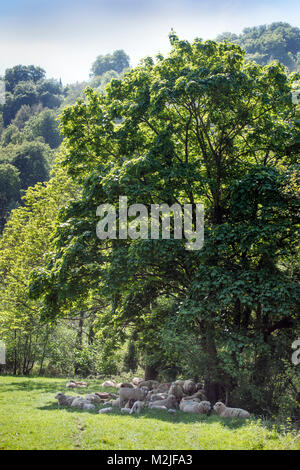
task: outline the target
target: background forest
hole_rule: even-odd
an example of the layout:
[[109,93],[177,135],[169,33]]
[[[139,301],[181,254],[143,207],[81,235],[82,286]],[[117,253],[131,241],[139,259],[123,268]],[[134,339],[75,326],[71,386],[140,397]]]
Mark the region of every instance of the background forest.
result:
[[[136,68],[130,69],[130,59],[122,49],[95,59],[88,82],[65,85],[58,81],[46,78],[46,72],[38,66],[17,65],[5,71],[5,102],[0,109],[0,338],[6,345],[7,363],[1,372],[14,375],[83,376],[130,374],[142,369],[146,377],[170,380],[181,377],[191,377],[203,381],[209,401],[225,400],[271,416],[288,414],[296,421],[300,409],[299,374],[291,361],[292,343],[299,335],[299,255],[298,248],[299,198],[298,162],[300,143],[300,110],[290,97],[298,90],[300,66],[300,30],[284,22],[245,29],[241,36],[225,32],[214,41],[187,43],[170,34],[172,51],[168,57],[147,58]],[[204,202],[206,214],[205,248],[197,253],[187,252],[180,241],[172,239],[163,244],[146,240],[99,241],[95,234],[97,206],[102,202],[117,203],[119,195],[127,195],[132,202]]]

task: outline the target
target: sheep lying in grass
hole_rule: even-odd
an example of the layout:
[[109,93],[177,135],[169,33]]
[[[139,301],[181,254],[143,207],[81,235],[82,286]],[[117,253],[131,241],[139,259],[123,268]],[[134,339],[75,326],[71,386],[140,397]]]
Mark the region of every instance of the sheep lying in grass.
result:
[[177,383],[172,383],[172,384],[168,392],[168,395],[172,395],[176,397],[179,401],[184,395],[183,389],[181,385]]
[[151,403],[150,405],[149,403],[149,408],[154,409],[164,410],[166,411],[168,410],[166,406],[160,405],[155,405],[155,403]]
[[111,401],[110,403],[112,407],[118,407],[122,406],[120,404],[120,398],[118,398],[116,399]]
[[181,411],[190,413],[205,414],[209,414],[211,410],[211,403],[208,401],[202,401],[200,402],[192,400],[182,400],[179,407]]
[[147,401],[148,399],[151,403],[152,402],[165,399],[169,396],[168,395],[167,393],[156,393],[154,394],[150,391],[147,396]]
[[119,389],[123,387],[124,388],[134,388],[134,385],[130,383],[124,382],[122,383],[120,383],[116,385],[116,389],[117,388]]
[[177,400],[175,396],[173,395],[168,395],[168,396],[166,399],[154,401],[155,402],[150,402],[148,406],[150,407],[148,408],[156,408],[159,406],[163,406],[167,409],[172,408],[177,408]]
[[101,387],[116,387],[116,382],[112,380],[110,381],[106,381],[101,384]]
[[123,407],[129,400],[140,401],[144,401],[148,392],[149,391],[145,388],[135,388],[137,389],[132,388],[128,388],[122,387],[119,391],[119,401],[120,405],[118,406]]
[[185,394],[190,395],[195,394],[197,390],[196,385],[192,380],[185,380],[183,386],[183,390]]
[[135,414],[140,414],[142,410],[142,409],[144,406],[144,402],[140,401],[135,401],[135,402],[130,410],[130,414],[137,413]]
[[95,405],[90,402],[90,401],[83,397],[75,397],[71,404],[71,407],[76,407],[85,410],[91,410],[95,409]]
[[80,388],[84,387],[84,388],[88,387],[88,383],[86,382],[78,382],[71,380],[66,384],[66,388],[73,388],[82,387]]
[[142,378],[134,377],[132,380],[132,384],[136,386],[140,385],[138,384],[144,381]]
[[102,414],[109,413],[113,411],[113,408],[111,407],[106,407],[108,408],[104,408],[98,411],[100,412],[97,413]]
[[159,387],[159,382],[155,380],[146,380],[148,381],[143,381],[138,384],[139,389],[140,388],[143,387],[147,387],[149,391]]
[[96,393],[92,393],[87,395],[86,394],[85,399],[88,401],[95,404],[98,404],[102,402],[102,400],[98,394]]
[[132,409],[128,408],[124,407],[125,408],[121,408],[121,413],[124,414],[130,414],[131,410]]
[[236,408],[232,408],[226,407],[226,405],[221,402],[217,402],[214,406],[214,410],[217,412],[220,417],[229,418],[237,417],[244,418],[249,418],[251,414],[247,411],[242,409]]
[[63,394],[62,392],[58,392],[56,396],[55,397],[58,401],[58,405],[61,406],[70,406],[75,399],[75,398],[79,398],[72,396]]

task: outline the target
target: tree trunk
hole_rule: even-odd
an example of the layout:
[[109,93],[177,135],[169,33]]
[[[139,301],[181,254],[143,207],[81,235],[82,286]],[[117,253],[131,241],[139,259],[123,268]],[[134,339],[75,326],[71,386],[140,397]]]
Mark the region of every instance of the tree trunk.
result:
[[[82,350],[83,331],[84,319],[84,315],[83,311],[80,315],[79,323],[78,327],[79,325],[76,341],[76,349],[78,350]],[[75,374],[80,374],[80,365],[79,363],[75,363],[74,366],[74,370]]]
[[155,366],[151,366],[147,365],[145,367],[145,380],[155,380],[157,378],[158,372],[158,371]]

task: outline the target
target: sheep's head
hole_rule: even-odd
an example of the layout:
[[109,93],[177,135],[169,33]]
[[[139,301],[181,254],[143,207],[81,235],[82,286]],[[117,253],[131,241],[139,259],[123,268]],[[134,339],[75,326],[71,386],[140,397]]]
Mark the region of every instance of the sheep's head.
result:
[[210,414],[211,410],[212,406],[211,408],[211,403],[208,401],[201,401],[200,403],[203,410],[206,414]]
[[216,402],[213,408],[216,412],[218,412],[223,411],[221,410],[225,408],[225,405],[221,402]]
[[54,397],[57,399],[65,395],[61,392],[58,392],[56,396]]

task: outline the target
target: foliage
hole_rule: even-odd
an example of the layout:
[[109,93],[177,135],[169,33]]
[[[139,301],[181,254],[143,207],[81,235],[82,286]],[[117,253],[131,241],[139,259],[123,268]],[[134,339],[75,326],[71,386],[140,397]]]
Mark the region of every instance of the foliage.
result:
[[17,169],[12,165],[7,163],[0,163],[0,228],[2,231],[6,219],[7,213],[14,203],[19,199],[20,195],[20,182],[19,173]]
[[97,57],[94,63],[92,64],[91,73],[92,76],[100,76],[109,71],[115,71],[119,74],[125,69],[129,68],[129,56],[122,50],[116,50],[111,54],[107,54],[104,56],[101,55]]
[[[298,313],[297,280],[284,261],[295,256],[297,243],[298,202],[295,194],[286,190],[296,169],[297,149],[292,147],[299,134],[294,124],[296,109],[292,102],[291,86],[296,76],[287,77],[282,64],[259,65],[245,62],[243,51],[236,45],[197,40],[192,43],[180,41],[173,32],[170,36],[172,49],[168,57],[158,56],[156,63],[149,57],[139,66],[125,74],[122,80],[111,80],[104,95],[97,95],[90,89],[86,90],[87,101],[82,100],[62,113],[62,126],[66,149],[62,164],[73,179],[83,186],[82,199],[68,205],[60,218],[61,223],[56,232],[56,247],[46,269],[32,276],[31,296],[43,298],[42,318],[50,320],[71,311],[79,300],[93,305],[100,296],[109,305],[99,322],[108,337],[124,341],[131,326],[146,340],[140,342],[145,363],[154,366],[155,352],[160,358],[155,373],[172,364],[172,358],[164,354],[164,345],[158,348],[157,333],[171,315],[175,321],[175,326],[183,332],[193,331],[201,351],[202,359],[197,373],[204,378],[206,392],[211,402],[228,393],[237,393],[243,381],[246,361],[249,384],[259,391],[260,400],[252,396],[251,407],[259,409],[259,401],[275,409],[278,396],[271,396],[265,386],[265,380],[272,382],[271,358],[275,355],[282,383],[293,394],[293,386],[286,382],[284,365],[288,359],[291,341],[296,332]],[[205,203],[205,247],[199,251],[187,251],[183,240],[98,240],[95,233],[97,206],[101,203],[118,204],[119,196],[128,196],[128,205],[139,202],[149,207],[154,203]],[[166,294],[173,299],[175,305],[157,320],[155,305]]]
[[263,25],[249,28],[245,28],[242,34],[238,35],[230,33],[224,33],[217,38],[218,41],[226,40],[240,45],[246,52],[246,59],[250,61],[252,60],[261,65],[265,65],[273,60],[277,60],[285,65],[292,71],[296,70],[300,71],[300,29],[292,26],[287,23],[280,22],[276,22],[269,25]]
[[[0,334],[7,347],[7,368],[15,373],[28,374],[38,361],[42,370],[46,361],[49,356],[55,342],[55,336],[51,339],[56,333],[52,326],[40,322],[39,309],[39,302],[29,300],[27,293],[29,278],[28,273],[32,268],[43,266],[44,260],[44,255],[49,249],[51,234],[53,230],[58,211],[71,196],[75,188],[61,170],[45,185],[39,184],[27,190],[23,206],[18,208],[13,211],[0,240],[0,267],[1,289],[0,318]],[[12,184],[13,188],[18,186]]]

